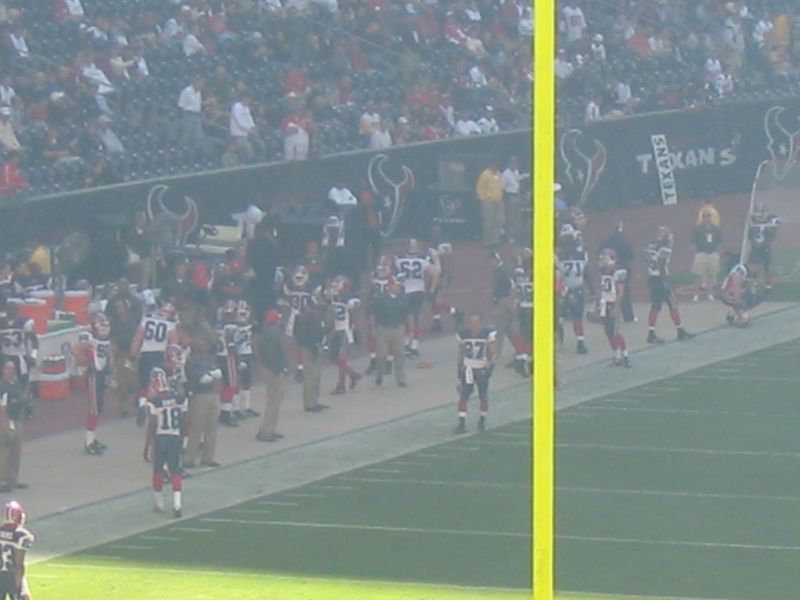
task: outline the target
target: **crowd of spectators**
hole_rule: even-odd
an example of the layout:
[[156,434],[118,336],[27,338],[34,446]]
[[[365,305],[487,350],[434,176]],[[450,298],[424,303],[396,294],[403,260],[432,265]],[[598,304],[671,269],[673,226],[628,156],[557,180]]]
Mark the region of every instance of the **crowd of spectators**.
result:
[[555,66],[558,85],[561,123],[570,125],[638,113],[703,106],[715,103],[800,93],[797,74],[800,63],[800,3],[781,0],[561,0],[559,8],[559,44]]
[[530,121],[531,45],[533,21],[529,4],[518,0],[217,0],[122,0],[111,2],[100,0],[0,0],[0,163],[18,166],[0,182],[0,192],[38,195],[98,185],[275,160],[297,160],[361,148],[384,148],[392,145],[528,126]]

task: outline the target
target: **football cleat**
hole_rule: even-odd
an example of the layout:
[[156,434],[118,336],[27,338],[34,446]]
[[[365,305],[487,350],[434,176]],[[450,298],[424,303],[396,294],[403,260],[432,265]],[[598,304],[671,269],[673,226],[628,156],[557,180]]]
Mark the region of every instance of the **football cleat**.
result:
[[261,416],[261,413],[251,408],[249,408],[244,411],[244,414],[248,417],[257,417]]
[[300,383],[302,383],[304,378],[304,374],[303,369],[297,369],[295,373],[294,378],[295,382]]
[[480,432],[484,432],[486,429],[486,418],[482,416],[479,419],[477,429]]
[[391,375],[393,367],[393,361],[388,361],[385,363],[384,372],[384,376],[386,376]]
[[94,444],[85,445],[84,449],[87,455],[95,456],[99,456],[103,454],[102,450]]
[[345,386],[343,385],[338,385],[329,393],[332,395],[344,395],[346,392]]
[[238,427],[239,425],[234,418],[231,412],[227,411],[221,411],[219,417],[219,423],[226,426],[231,427]]
[[350,376],[350,389],[352,390],[355,388],[362,377],[362,375],[357,373],[355,373]]
[[91,444],[98,448],[102,451],[108,450],[108,446],[96,440]]
[[588,353],[588,349],[585,345],[584,341],[581,340],[577,342],[577,354],[583,355]]
[[648,334],[646,341],[650,344],[663,344],[666,342],[661,338],[660,338],[652,331],[651,330]]
[[686,330],[682,328],[678,330],[677,336],[677,340],[680,341],[684,341],[694,339],[695,335],[686,331]]
[[631,368],[632,364],[628,356],[624,356],[622,359],[622,366],[625,368]]
[[182,518],[182,510],[177,508],[175,510],[174,508],[173,514],[174,518],[178,519]]
[[466,429],[464,421],[460,421],[459,423],[454,430],[455,435],[456,434],[464,434],[466,433]]
[[370,360],[368,368],[365,370],[364,374],[367,375],[372,375],[376,370],[377,359],[373,357]]
[[240,410],[236,410],[231,414],[233,414],[233,418],[239,421],[245,420],[246,417],[244,415]]
[[383,383],[383,377],[382,375],[378,375],[375,382],[377,386],[381,386]]

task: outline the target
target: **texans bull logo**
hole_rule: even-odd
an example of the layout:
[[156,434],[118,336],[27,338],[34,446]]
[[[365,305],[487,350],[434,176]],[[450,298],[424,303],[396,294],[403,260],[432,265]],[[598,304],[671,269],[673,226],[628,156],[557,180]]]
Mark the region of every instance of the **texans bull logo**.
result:
[[797,112],[781,106],[773,106],[766,113],[764,121],[765,132],[768,140],[767,147],[774,176],[780,180],[784,179],[791,171],[800,157],[800,117]]
[[591,138],[578,129],[571,129],[564,133],[559,144],[560,155],[564,165],[563,174],[570,185],[578,188],[579,194],[577,202],[577,206],[584,206],[605,168],[607,159],[607,151],[605,147],[599,140]]
[[370,186],[376,197],[380,202],[381,235],[386,238],[391,236],[397,226],[410,191],[415,188],[415,178],[412,170],[405,165],[393,168],[389,162],[389,157],[384,154],[378,154],[370,159],[367,175]]
[[[148,195],[147,204],[146,208],[148,218],[151,222],[161,215],[167,215],[176,220],[178,224],[178,238],[177,242],[179,246],[184,246],[189,236],[196,230],[199,220],[198,209],[195,201],[187,196],[183,197],[181,202],[185,208],[183,212],[176,212],[165,202],[164,195],[169,189],[168,185],[158,184],[152,187]],[[175,204],[175,202],[171,202],[168,204]]]

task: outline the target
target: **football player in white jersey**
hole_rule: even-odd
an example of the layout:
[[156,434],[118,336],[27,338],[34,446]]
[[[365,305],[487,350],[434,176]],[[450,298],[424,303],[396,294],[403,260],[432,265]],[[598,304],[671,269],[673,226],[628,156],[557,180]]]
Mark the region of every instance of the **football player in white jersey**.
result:
[[586,354],[588,350],[585,345],[584,336],[585,291],[592,295],[593,291],[591,279],[588,275],[588,254],[580,246],[579,240],[568,231],[567,234],[559,235],[557,254],[559,269],[559,279],[564,287],[560,303],[559,313],[563,319],[571,321],[573,331],[576,337],[578,354]]
[[600,315],[603,321],[604,329],[613,353],[612,366],[618,366],[631,367],[626,341],[620,330],[621,319],[621,301],[627,282],[628,274],[626,269],[618,267],[616,252],[607,248],[600,251],[598,262],[600,277]]
[[420,315],[425,296],[425,271],[429,261],[426,256],[420,252],[418,243],[416,239],[409,239],[407,251],[395,257],[395,272],[403,283],[405,293],[408,299],[410,309],[410,313],[406,329],[406,345],[407,355],[413,357],[419,357]]
[[647,343],[654,344],[661,344],[665,341],[656,335],[655,328],[662,307],[665,303],[669,309],[670,316],[677,330],[677,340],[682,341],[690,339],[694,336],[687,332],[683,326],[676,295],[669,281],[669,265],[672,254],[673,242],[673,235],[670,229],[664,225],[658,228],[658,239],[647,246],[648,271],[648,285],[650,293],[651,305],[648,317],[648,332]]
[[88,455],[99,456],[108,448],[96,439],[96,430],[100,416],[103,410],[108,379],[111,370],[110,353],[110,324],[105,314],[97,312],[92,317],[90,331],[80,334],[78,343],[71,349],[78,365],[87,368],[88,382],[88,408],[85,427],[85,451]]
[[461,434],[466,433],[466,419],[468,400],[477,386],[480,404],[478,431],[485,431],[489,406],[488,387],[490,378],[493,372],[498,352],[496,337],[496,332],[492,327],[484,326],[480,313],[473,313],[469,317],[467,326],[460,331],[457,336],[458,346],[458,358],[457,363],[459,396],[458,405],[458,424],[454,433]]
[[350,390],[354,389],[362,375],[349,366],[347,354],[349,347],[354,341],[354,336],[351,311],[360,305],[360,300],[350,293],[349,283],[344,276],[336,276],[327,287],[326,294],[333,320],[333,334],[329,345],[331,358],[338,368],[338,378],[337,385],[331,393],[336,396],[346,393],[345,383],[348,376],[350,381]]
[[147,417],[147,407],[146,392],[150,379],[150,372],[153,368],[162,366],[164,358],[164,353],[168,345],[177,343],[176,329],[177,321],[177,311],[171,303],[166,303],[156,315],[144,315],[135,333],[131,344],[130,357],[131,361],[139,360],[139,377],[141,389],[137,419],[137,426],[143,426]]
[[433,322],[429,332],[434,333],[443,331],[442,314],[449,314],[453,316],[457,329],[463,322],[463,314],[443,298],[446,293],[451,274],[447,268],[447,261],[452,252],[452,245],[443,238],[441,231],[438,226],[433,229],[433,240],[427,252],[428,262],[424,271],[426,296],[430,305]]
[[29,396],[29,377],[30,371],[36,364],[38,356],[39,341],[35,329],[34,321],[27,317],[19,316],[17,303],[9,302],[6,306],[4,318],[0,318],[0,342],[2,346],[0,352],[4,360],[9,360],[15,363],[18,380],[23,389],[24,395]]
[[251,390],[254,365],[253,344],[253,326],[252,313],[249,305],[245,300],[240,300],[237,305],[236,320],[237,325],[236,338],[236,353],[239,370],[238,380],[239,386],[234,401],[234,413],[237,418],[257,417],[261,415],[251,407]]
[[759,303],[761,299],[758,289],[758,279],[763,267],[763,256],[758,254],[754,256],[751,254],[746,263],[737,263],[729,272],[722,284],[720,298],[723,304],[730,308],[726,317],[728,323],[740,327],[746,327],[749,323],[749,315],[748,311]]
[[223,375],[222,380],[223,384],[220,393],[220,410],[219,423],[231,427],[237,427],[238,423],[233,412],[233,402],[238,389],[239,362],[237,356],[237,342],[236,337],[238,332],[237,315],[237,301],[229,300],[218,310],[216,328],[218,337],[217,348],[217,357],[218,365]]

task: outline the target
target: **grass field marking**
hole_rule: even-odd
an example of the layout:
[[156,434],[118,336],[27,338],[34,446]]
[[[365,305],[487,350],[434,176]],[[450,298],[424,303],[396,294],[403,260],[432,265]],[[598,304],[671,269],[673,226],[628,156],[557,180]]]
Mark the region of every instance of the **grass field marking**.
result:
[[364,468],[364,472],[372,473],[395,474],[401,474],[405,472],[402,470],[393,469],[373,468]]
[[304,493],[300,493],[288,492],[280,494],[283,497],[287,497],[310,498],[325,498],[328,497],[324,494]]
[[759,381],[772,382],[795,383],[800,383],[800,377],[761,376],[755,375],[738,375],[726,374],[722,377],[717,377],[712,374],[708,375],[704,375],[703,373],[697,373],[693,374],[688,374],[684,376],[687,379],[715,380],[718,381]]
[[106,547],[115,550],[133,550],[150,551],[155,548],[152,546],[126,545],[128,544],[111,544]]
[[[520,434],[514,433],[498,432],[490,431],[487,435],[492,437],[496,436],[501,437],[505,437],[519,439],[531,439],[531,435]],[[477,437],[473,439],[481,439]]]
[[765,545],[753,544],[718,542],[689,541],[685,540],[652,540],[633,538],[623,538],[588,536],[566,535],[556,535],[557,540],[568,541],[622,544],[655,545],[689,547],[716,548],[722,548],[767,551],[793,551],[791,552],[800,551],[800,546]]
[[800,453],[782,452],[749,451],[745,450],[720,450],[696,448],[676,448],[641,446],[622,446],[591,444],[559,443],[555,447],[562,448],[567,448],[593,450],[600,450],[630,452],[646,452],[688,454],[732,456],[747,456],[777,458],[796,458],[800,457]]
[[488,488],[497,488],[530,489],[531,485],[526,485],[510,483],[488,482],[454,481],[440,480],[393,479],[378,478],[342,477],[344,480],[363,483],[377,483],[398,484],[421,485],[433,485],[463,487]]
[[150,541],[165,541],[169,542],[176,541],[186,541],[181,538],[167,536],[155,535],[141,535],[137,536],[137,540],[138,539]]
[[592,409],[598,411],[638,413],[667,414],[681,416],[686,415],[695,416],[699,415],[712,416],[728,416],[750,418],[774,418],[792,420],[800,419],[800,415],[796,415],[781,413],[767,413],[725,410],[721,411],[712,410],[659,408],[639,407],[597,406],[593,406]]
[[249,509],[231,508],[226,510],[233,513],[264,515],[270,514],[270,511],[265,509]]
[[[77,563],[73,561],[68,563],[50,562],[46,566],[58,569],[77,569],[105,571],[109,570],[151,574],[164,573],[176,575],[197,576],[206,575],[230,578],[235,577],[243,577],[279,581],[310,581],[324,583],[329,579],[312,576],[302,576],[228,570],[208,570],[157,566],[151,567],[124,565],[105,565]],[[515,592],[525,591],[530,588],[518,588],[460,585],[402,581],[374,580],[364,580],[344,578],[335,578],[336,582],[359,586],[375,585],[394,586],[405,588],[417,588],[446,589],[470,591]],[[80,555],[81,558],[92,558],[97,559],[110,558],[104,556]]]
[[792,502],[800,502],[800,497],[796,496],[779,496],[759,495],[737,494],[713,493],[703,492],[682,492],[658,490],[618,489],[560,486],[556,489],[560,492],[575,493],[621,495],[648,496],[657,496],[695,498],[744,500]]
[[618,594],[609,594],[590,592],[580,592],[563,590],[559,590],[555,600],[730,600],[722,598],[698,597],[670,596],[654,596],[642,595]]
[[204,528],[186,527],[171,527],[169,531],[177,531],[197,533],[212,533],[213,529]]
[[222,518],[203,518],[203,522],[215,522],[248,526],[255,525],[307,528],[391,532],[400,533],[416,533],[442,535],[454,535],[521,538],[530,539],[531,533],[486,531],[474,530],[437,529],[404,527],[380,526],[349,524],[302,522],[267,520],[242,520]]
[[299,506],[299,502],[285,501],[263,500],[258,500],[253,503],[257,505],[270,506],[270,505],[277,506],[293,506],[291,507]]
[[[455,451],[457,452],[464,451],[470,452],[475,451],[480,451],[480,448],[478,448],[467,446],[453,446],[441,445],[436,447],[438,450],[451,451]],[[464,438],[470,440],[470,442],[474,441],[475,436],[471,436],[468,438]],[[445,443],[456,443],[456,440],[448,440],[450,441]]]

